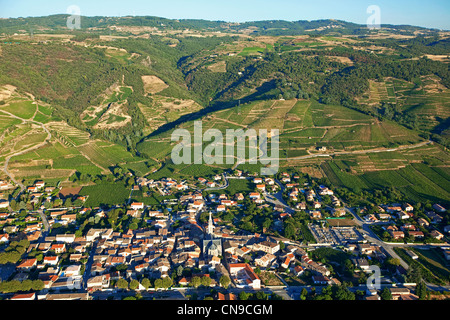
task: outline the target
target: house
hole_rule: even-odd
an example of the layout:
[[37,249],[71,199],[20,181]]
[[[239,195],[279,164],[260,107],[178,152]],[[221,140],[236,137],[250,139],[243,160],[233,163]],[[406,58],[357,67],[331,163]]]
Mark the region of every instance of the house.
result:
[[367,243],[358,243],[357,246],[361,254],[364,254],[369,255],[373,253],[376,249],[374,246],[374,245]]
[[439,204],[434,204],[433,207],[434,211],[435,209],[436,211],[441,213],[446,212],[446,209],[442,206]]
[[41,273],[38,275],[38,279],[43,281],[44,285],[44,288],[47,289],[51,288],[54,283],[55,282],[57,281],[59,277],[55,274],[53,274],[47,272],[47,273],[43,274]]
[[326,276],[320,275],[313,275],[312,279],[314,283],[314,284],[327,285],[329,284],[330,285],[332,284],[331,280]]
[[236,295],[232,293],[227,293],[223,294],[219,292],[217,294],[217,300],[237,300]]
[[245,263],[238,263],[234,264],[228,264],[229,270],[230,275],[234,278],[237,285],[237,287],[249,287],[253,289],[260,289],[261,285],[261,281],[257,274],[252,269],[249,264]]
[[345,208],[334,208],[333,207],[332,212],[335,217],[339,217],[347,215],[346,214],[346,212]]
[[260,191],[265,191],[265,184],[259,184],[255,187]]
[[56,253],[58,254],[66,252],[66,248],[65,244],[53,244],[50,248],[50,250],[52,250]]
[[368,215],[364,216],[364,219],[368,222],[377,222],[379,221],[374,214],[366,214]]
[[15,294],[9,299],[12,300],[18,301],[25,300],[34,300],[36,299],[36,295],[34,292],[32,293],[19,294]]
[[200,183],[206,183],[207,181],[207,180],[201,177],[199,177],[198,180]]
[[136,202],[132,202],[130,206],[132,210],[140,210],[144,209],[144,203]]
[[93,291],[100,290],[107,288],[110,286],[110,275],[108,274],[104,274],[106,275],[101,275],[92,277],[88,279],[87,284],[87,288],[89,291]]
[[386,208],[386,212],[392,214],[402,210],[403,209],[399,206],[389,206],[387,207]]
[[141,217],[141,212],[138,210],[127,210],[126,215],[128,215],[132,217],[137,218]]
[[260,250],[265,252],[268,253],[273,254],[279,251],[280,250],[280,246],[279,243],[277,243],[266,241],[264,241],[253,245],[253,249],[256,251]]
[[253,180],[253,183],[257,184],[261,184],[263,181],[263,179],[259,177],[255,177]]
[[38,190],[39,189],[35,186],[31,186],[33,187],[27,187],[27,192],[33,193],[31,192],[37,192]]
[[383,220],[387,220],[391,218],[391,215],[389,214],[383,213],[379,213],[378,214],[377,213],[378,219]]
[[0,237],[0,243],[5,243],[9,242],[9,234],[5,233],[6,234],[1,234]]
[[393,238],[397,240],[397,239],[404,238],[405,236],[403,231],[388,230],[390,231],[388,231],[389,233]]
[[5,200],[0,200],[0,208],[8,208],[9,206],[9,201]]
[[298,265],[296,265],[293,269],[294,274],[298,277],[302,274],[303,274],[304,270],[304,268]]
[[310,211],[310,216],[314,219],[321,219],[322,217],[321,212],[319,211]]
[[57,266],[59,261],[59,257],[57,256],[47,256],[43,258],[43,264],[48,265]]
[[14,187],[10,184],[4,181],[0,181],[0,190],[6,190],[12,188]]
[[198,210],[201,210],[203,207],[204,203],[203,201],[195,200],[193,204],[192,203],[192,207]]
[[403,206],[403,210],[407,212],[412,212],[414,210],[413,206],[408,203],[405,203]]
[[430,233],[430,236],[438,240],[442,240],[444,236],[442,233],[436,230],[432,230]]
[[16,267],[19,269],[23,271],[29,271],[37,265],[37,259],[35,258],[31,258],[33,259],[26,259],[22,260],[22,262]]
[[260,194],[256,192],[252,192],[249,194],[249,198],[252,199],[260,199]]
[[69,265],[64,271],[64,276],[67,277],[76,277],[80,275],[81,267],[81,265]]
[[233,206],[237,205],[237,202],[232,200],[222,200],[221,203],[222,205],[229,206]]
[[435,224],[441,223],[443,219],[443,217],[439,215],[434,212],[427,212],[426,215],[430,218],[432,223]]
[[235,199],[238,201],[240,201],[244,200],[244,197],[242,193],[238,193],[235,195]]
[[76,220],[76,214],[65,214],[61,216],[60,219],[64,221],[71,222],[75,222]]
[[410,290],[408,288],[402,287],[392,287],[390,288],[389,289],[393,300],[401,300],[401,296],[405,295],[409,295],[410,294]]
[[403,220],[411,218],[410,217],[410,215],[405,212],[406,211],[401,210],[399,211],[397,211],[397,215],[399,219]]
[[306,204],[305,202],[300,202],[302,203],[298,203],[295,207],[296,209],[301,210],[305,210],[307,209]]
[[281,265],[281,267],[285,268],[286,269],[288,268],[292,260],[292,258],[288,256],[284,257],[286,258],[283,258]]
[[33,185],[39,189],[43,188],[45,186],[45,182],[41,181],[39,181],[37,182]]
[[70,254],[69,259],[72,262],[79,262],[81,260],[82,256],[82,254],[78,254],[80,253],[76,254]]
[[410,230],[409,232],[408,230],[408,235],[413,237],[416,238],[423,238],[424,236],[423,232],[421,231]]
[[26,236],[27,240],[31,242],[34,241],[38,240],[40,238],[41,234],[42,233],[38,230],[31,233],[28,233]]
[[368,259],[362,258],[358,258],[360,259],[355,259],[354,262],[357,268],[358,267],[364,271],[368,270],[370,266],[367,260]]
[[285,177],[287,176],[284,177],[280,180],[284,183],[290,183],[291,181],[290,177]]
[[75,241],[75,234],[57,234],[56,236],[56,240],[57,242],[72,243]]
[[420,217],[417,221],[419,225],[423,227],[427,227],[429,226],[429,222],[425,219]]
[[255,264],[264,267],[266,267],[276,259],[276,256],[272,254],[268,253],[265,254],[265,255],[259,258],[255,259]]

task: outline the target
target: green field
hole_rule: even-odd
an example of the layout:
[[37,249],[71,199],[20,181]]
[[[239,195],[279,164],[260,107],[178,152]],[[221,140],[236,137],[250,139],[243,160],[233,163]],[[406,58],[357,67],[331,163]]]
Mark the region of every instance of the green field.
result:
[[0,107],[0,110],[4,110],[17,116],[18,117],[25,119],[31,119],[36,111],[37,108],[33,101],[26,100],[23,100],[15,102],[10,102],[10,104],[5,106]]
[[109,205],[122,204],[126,203],[130,194],[130,189],[120,184],[100,184],[98,185],[90,186],[86,186],[82,188],[79,194],[83,196],[89,196],[85,203],[85,207],[96,207],[104,205]]

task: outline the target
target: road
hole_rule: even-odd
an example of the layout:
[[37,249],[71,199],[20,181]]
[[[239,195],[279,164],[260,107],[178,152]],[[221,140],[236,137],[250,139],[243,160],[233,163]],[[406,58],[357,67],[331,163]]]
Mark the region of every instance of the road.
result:
[[282,196],[283,192],[285,188],[283,184],[275,178],[275,183],[279,184],[280,189],[281,190],[274,194],[270,194],[266,192],[263,192],[263,196],[265,200],[265,201],[271,203],[276,206],[281,206],[285,209],[286,213],[288,213],[292,214],[296,211],[294,209],[287,205]]
[[375,244],[381,247],[391,256],[399,260],[402,267],[406,270],[410,267],[393,249],[393,246],[384,242],[379,239],[375,233],[371,229],[369,224],[364,222],[352,209],[347,206],[343,202],[345,210],[353,215],[355,223],[362,228],[362,233],[365,238],[370,242]]
[[44,212],[42,211],[44,210],[39,210],[37,211],[40,216],[44,226],[44,232],[46,233],[48,232],[50,227],[46,216]]
[[205,191],[210,191],[223,190],[227,188],[228,188],[229,184],[228,178],[226,173],[223,173],[222,175],[224,180],[224,184],[222,186],[210,188],[206,188]]
[[89,257],[87,263],[86,261],[85,271],[83,274],[82,280],[82,284],[83,288],[87,288],[87,282],[90,277],[92,264],[93,264],[93,261],[96,249],[97,249],[97,241],[94,241],[91,251],[89,254]]
[[376,153],[387,152],[391,152],[416,148],[434,143],[429,140],[425,141],[416,144],[410,145],[406,145],[388,149],[386,148],[382,148],[363,150],[346,151],[314,154],[289,158],[278,158],[278,160],[299,160],[312,158],[319,157],[329,157],[337,155],[344,155],[361,154]]
[[[416,144],[410,145],[405,145],[393,148],[381,148],[364,150],[344,151],[324,153],[312,154],[302,156],[286,158],[277,158],[271,157],[271,160],[276,161],[276,160],[280,161],[285,160],[300,160],[313,158],[320,157],[329,157],[337,155],[356,155],[374,153],[389,152],[393,152],[403,150],[411,149],[421,147],[433,143],[430,139]],[[264,146],[264,143],[267,141],[267,137],[266,140],[260,143],[259,148],[262,152],[262,154],[253,158],[248,161],[256,160],[265,156],[267,151],[260,147]],[[245,163],[247,160],[243,159],[234,164],[233,171],[241,164]]]

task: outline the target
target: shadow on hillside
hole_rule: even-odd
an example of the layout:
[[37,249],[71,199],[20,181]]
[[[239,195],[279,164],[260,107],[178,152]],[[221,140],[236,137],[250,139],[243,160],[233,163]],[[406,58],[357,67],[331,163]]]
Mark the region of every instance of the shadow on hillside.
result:
[[194,121],[199,119],[213,112],[232,108],[242,104],[248,103],[253,101],[262,100],[273,99],[274,95],[266,94],[270,91],[276,88],[275,80],[271,80],[258,87],[254,93],[236,101],[216,101],[211,104],[207,107],[196,112],[182,116],[178,119],[172,122],[163,125],[153,132],[147,136],[142,139],[139,143],[144,141],[149,138],[154,137],[171,130],[175,128],[179,125],[190,121]]

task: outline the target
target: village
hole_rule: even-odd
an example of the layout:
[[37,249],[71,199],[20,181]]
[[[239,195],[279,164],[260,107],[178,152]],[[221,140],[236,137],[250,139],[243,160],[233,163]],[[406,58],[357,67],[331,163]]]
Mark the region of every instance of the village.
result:
[[[46,203],[60,198],[59,188],[47,186],[44,181],[37,181],[26,189],[29,201],[24,207],[6,200],[0,200],[0,222],[2,229],[0,236],[1,295],[3,299],[18,300],[65,300],[120,299],[126,297],[180,299],[199,298],[221,300],[237,300],[242,292],[261,293],[273,298],[296,300],[307,292],[329,286],[341,286],[356,281],[357,285],[350,288],[362,300],[381,300],[382,288],[387,288],[393,299],[414,300],[419,298],[415,291],[415,283],[407,283],[406,278],[408,265],[394,248],[402,247],[409,258],[417,261],[418,255],[411,250],[413,246],[428,246],[439,253],[447,263],[450,259],[450,245],[446,242],[450,232],[450,225],[442,225],[445,208],[437,204],[422,218],[414,214],[414,207],[407,203],[397,204],[379,204],[375,213],[363,208],[350,208],[328,187],[319,184],[299,183],[300,176],[283,172],[276,177],[261,177],[237,171],[197,179],[194,183],[179,182],[169,178],[154,180],[136,177],[132,190],[144,189],[172,198],[155,207],[134,201],[105,208],[84,207],[86,196],[70,195],[72,207],[58,207],[51,207]],[[243,221],[251,223],[249,207],[266,216],[263,232],[253,232],[244,226]],[[228,194],[223,192],[231,181],[246,180],[253,190]],[[372,272],[371,265],[381,266],[381,288],[373,289],[366,281]],[[287,230],[300,216],[305,223],[289,237]],[[0,192],[15,188],[3,180],[0,184]],[[225,216],[232,212],[230,219]]]

